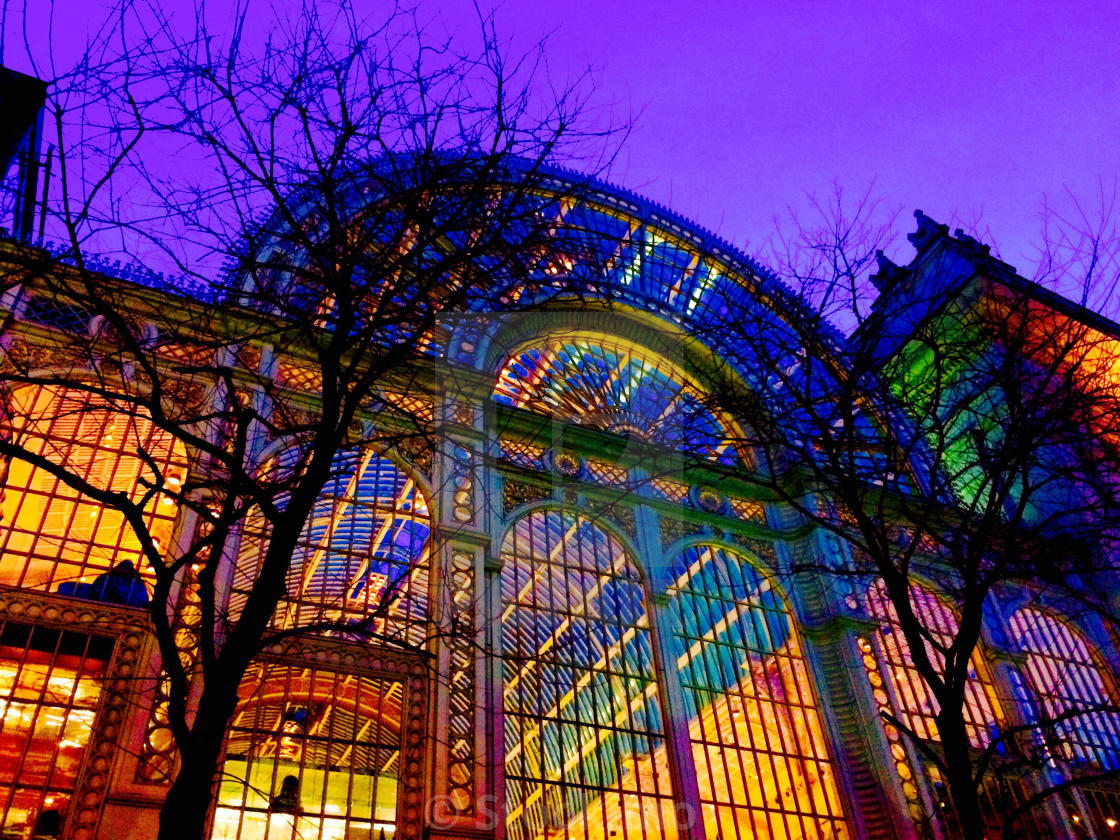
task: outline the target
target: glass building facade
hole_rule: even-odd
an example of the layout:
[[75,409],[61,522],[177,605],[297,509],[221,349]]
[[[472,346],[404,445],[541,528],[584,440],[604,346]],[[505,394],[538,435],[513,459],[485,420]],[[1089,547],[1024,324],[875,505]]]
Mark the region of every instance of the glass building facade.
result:
[[[778,840],[951,837],[957,829],[940,777],[921,747],[937,741],[936,705],[917,673],[893,607],[875,583],[844,591],[824,576],[791,573],[794,564],[835,567],[844,546],[796,523],[792,511],[752,494],[749,481],[709,481],[679,457],[685,448],[729,474],[755,469],[751,453],[736,446],[735,421],[707,406],[704,325],[730,296],[750,299],[761,323],[782,325],[767,299],[784,293],[766,271],[669,212],[606,187],[584,202],[551,209],[572,257],[542,271],[587,276],[586,286],[610,290],[611,312],[590,297],[561,311],[455,326],[430,353],[442,374],[426,391],[386,393],[384,402],[445,420],[441,438],[422,447],[364,446],[338,453],[330,479],[303,529],[272,624],[280,632],[331,623],[297,650],[266,650],[243,676],[224,754],[210,836],[224,840],[432,838]],[[135,839],[150,836],[175,763],[156,647],[143,617],[153,589],[142,552],[122,517],[64,485],[44,467],[7,463],[0,507],[0,836]],[[1116,646],[1105,627],[1031,600],[996,610],[970,665],[965,714],[970,742],[980,752],[1009,727],[1059,717],[1037,746],[1042,765],[1008,774],[984,791],[984,807],[995,815],[1057,780],[1070,763],[1101,770],[1101,784],[1042,802],[1020,837],[1110,837],[1120,813],[1108,772],[1120,767]],[[153,489],[152,470],[183,480],[189,455],[148,420],[67,389],[23,387],[9,393],[3,432],[99,488],[144,499],[149,528],[165,546],[200,525]],[[260,569],[269,532],[262,516],[249,512],[228,562],[224,610],[236,618]],[[64,322],[31,292],[4,299],[28,346],[50,346],[52,332],[86,329],[73,311]],[[933,631],[927,653],[934,664],[960,620],[948,598],[931,586],[912,589],[911,607]],[[321,383],[281,348],[269,347],[254,362],[282,388],[314,402]],[[199,607],[187,585],[177,601],[177,637],[188,660]],[[260,468],[283,476],[296,455],[259,452]],[[750,358],[725,360],[753,386]]]

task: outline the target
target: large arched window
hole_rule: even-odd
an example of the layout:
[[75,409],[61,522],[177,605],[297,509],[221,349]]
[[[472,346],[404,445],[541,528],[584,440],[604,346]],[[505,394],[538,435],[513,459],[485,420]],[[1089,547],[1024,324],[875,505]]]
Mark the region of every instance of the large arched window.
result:
[[767,579],[743,556],[718,546],[700,545],[686,549],[673,563],[668,616],[676,667],[680,671],[707,838],[725,840],[757,838],[840,838],[848,835],[808,669],[786,605]]
[[[290,840],[295,837],[393,837],[397,820],[403,683],[366,674],[349,674],[292,663],[255,662],[241,682],[239,707],[230,728],[213,833],[214,840]],[[274,614],[273,626],[284,629],[320,625],[337,638],[421,647],[428,638],[430,521],[427,503],[413,479],[385,455],[368,446],[337,454],[332,472],[305,525],[288,571],[287,592]],[[258,514],[247,525],[234,575],[231,610],[236,615],[256,577],[269,532]],[[280,475],[295,468],[296,454],[289,452],[278,456],[270,467]]]
[[[0,509],[0,583],[137,605],[148,602],[140,580],[123,588],[115,583],[147,574],[147,564],[134,531],[122,514],[82,495],[45,470],[15,458],[6,465]],[[8,397],[10,416],[2,432],[27,450],[57,464],[99,489],[124,493],[138,502],[156,486],[179,487],[186,474],[184,447],[137,412],[82,390],[36,386],[19,389]],[[168,545],[178,509],[170,495],[153,495],[145,507],[146,526],[159,545]],[[113,567],[130,572],[111,579],[105,574]]]
[[[329,622],[339,627],[354,626],[357,635],[421,645],[428,636],[428,564],[430,523],[428,507],[414,480],[386,456],[369,447],[337,454],[332,475],[309,516],[287,574],[287,594],[278,607],[273,622],[284,629]],[[234,578],[231,611],[236,615],[257,575],[268,532],[258,517],[248,524]],[[281,456],[275,469],[284,470],[293,456]]]
[[708,408],[700,392],[685,378],[679,368],[658,355],[618,341],[591,336],[581,337],[555,336],[514,353],[500,368],[493,396],[498,402],[555,416],[560,419],[613,432],[632,435],[674,449],[682,449],[726,462],[734,460],[733,439],[722,421]]
[[[1028,684],[1040,701],[1044,719],[1058,719],[1053,728],[1063,742],[1064,759],[1077,764],[1091,764],[1105,770],[1120,770],[1120,713],[1102,706],[1115,706],[1117,699],[1115,689],[1098,666],[1085,638],[1067,623],[1039,609],[1025,607],[1015,612],[1010,621],[1013,636],[1026,656],[1025,669]],[[1080,714],[1073,714],[1078,710],[1087,710]]]
[[539,510],[519,519],[503,543],[501,638],[505,754],[506,836],[511,840],[676,837],[677,831],[650,629],[640,577],[622,545],[592,521],[574,513]]
[[[890,712],[924,741],[937,741],[940,737],[936,724],[938,705],[915,667],[896,612],[880,580],[870,587],[868,598],[869,613],[880,622],[880,632],[859,641],[867,674],[880,710]],[[960,824],[938,767],[925,761],[920,750],[907,750],[910,741],[893,726],[884,727],[891,746],[891,755],[910,814],[920,825],[932,820],[940,824],[946,836],[959,836]],[[1045,815],[1025,808],[1028,798],[1022,779],[1012,774],[988,773],[982,781],[979,805],[993,836],[999,836],[1009,815],[1014,815],[1013,836],[1039,840],[1054,836]],[[963,711],[966,731],[972,748],[986,748],[1006,719],[980,648],[971,657]],[[958,630],[959,620],[955,612],[932,591],[912,583],[909,596],[915,614],[939,645],[948,646]],[[942,667],[944,660],[934,645],[926,641],[926,652],[935,666]],[[918,787],[928,781],[926,793],[935,802],[933,814],[928,812]],[[997,754],[1005,751],[1007,746],[997,745]]]
[[[868,595],[869,613],[881,623],[878,645],[881,675],[891,684],[896,714],[919,738],[933,740],[939,739],[935,718],[939,710],[938,703],[929,691],[913,663],[909,646],[902,633],[899,618],[880,580],[871,586]],[[970,743],[975,747],[983,747],[991,742],[993,732],[1005,718],[992,682],[979,651],[975,651],[970,664],[969,680],[965,690],[964,719]],[[920,586],[911,585],[910,596],[912,607],[920,622],[941,645],[948,646],[958,630],[959,621],[955,613],[932,592]],[[942,666],[945,659],[928,640],[925,648],[931,661]]]

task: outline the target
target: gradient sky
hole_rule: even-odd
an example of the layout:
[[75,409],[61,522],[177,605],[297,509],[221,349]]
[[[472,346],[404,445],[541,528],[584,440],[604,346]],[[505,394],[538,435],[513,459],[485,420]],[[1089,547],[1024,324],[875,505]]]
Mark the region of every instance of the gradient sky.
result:
[[[835,178],[853,195],[872,183],[886,207],[902,209],[896,258],[910,259],[902,234],[913,228],[909,215],[916,206],[939,220],[980,218],[996,239],[1003,257],[1026,271],[1044,195],[1062,204],[1067,187],[1090,207],[1097,203],[1099,178],[1112,190],[1120,165],[1120,3],[986,2],[723,2],[647,0],[506,0],[498,9],[498,27],[522,49],[550,34],[550,63],[560,73],[594,67],[601,100],[641,114],[612,179],[670,207],[742,247],[750,248],[772,231],[772,218],[789,205],[804,205],[804,191],[828,192]],[[99,15],[100,0],[58,0],[52,37],[60,63],[73,53]],[[421,13],[453,32],[475,21],[467,0],[419,1]],[[9,0],[6,64],[27,70],[11,39],[25,0]],[[27,0],[33,43],[45,44],[46,0]],[[211,13],[221,16],[222,4],[211,2]]]

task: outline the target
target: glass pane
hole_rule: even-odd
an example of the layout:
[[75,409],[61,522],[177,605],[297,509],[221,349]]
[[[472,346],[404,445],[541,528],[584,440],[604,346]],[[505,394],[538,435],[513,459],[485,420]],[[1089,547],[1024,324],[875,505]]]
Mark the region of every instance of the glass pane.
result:
[[1025,668],[1029,685],[1041,702],[1043,713],[1049,718],[1070,714],[1080,709],[1092,710],[1066,717],[1054,726],[1064,745],[1064,754],[1052,757],[1076,764],[1086,764],[1105,771],[1120,771],[1120,716],[1114,711],[1099,708],[1117,695],[1098,666],[1085,638],[1070,625],[1040,610],[1024,607],[1011,618],[1012,633],[1027,656]]
[[562,418],[575,423],[647,439],[670,448],[683,448],[729,463],[735,460],[727,431],[700,394],[669,361],[643,349],[589,336],[585,338],[556,337],[511,355],[499,372],[493,395],[498,402]]
[[[881,582],[877,582],[869,589],[868,602],[870,615],[882,622],[881,631],[878,635],[878,650],[882,677],[890,681],[901,708],[897,709],[900,718],[922,737],[932,740],[939,738],[934,717],[938,711],[937,702],[928,690],[913,664],[908,644],[902,634],[895,607],[890,601]],[[978,649],[972,656],[969,678],[965,691],[965,723],[971,744],[978,748],[986,747],[1005,716],[996,697],[995,688],[982,661],[982,654]],[[954,612],[933,593],[917,586],[912,586],[910,596],[912,607],[922,624],[941,645],[948,646],[957,631],[958,619]],[[944,659],[934,646],[927,641],[926,652],[932,662],[942,664]]]
[[[430,523],[428,505],[413,479],[387,458],[368,448],[338,453],[333,474],[311,511],[289,569],[287,596],[278,607],[273,623],[284,628],[326,621],[354,625],[357,637],[365,639],[372,634],[419,645],[428,637],[428,562]],[[249,518],[234,581],[231,610],[238,613],[256,576],[268,530],[258,514]],[[292,469],[280,457],[276,470]]]
[[657,682],[643,592],[639,577],[621,545],[590,521],[571,513],[537,511],[519,520],[503,546],[502,595],[502,657],[505,723],[506,836],[512,840],[539,838],[628,838],[677,836]]
[[[138,606],[146,605],[149,599],[143,580],[147,571],[138,540],[123,516],[77,493],[48,472],[15,459],[10,463],[0,504],[0,583],[28,588],[46,588],[67,595]],[[180,486],[187,469],[182,447],[148,420],[91,394],[60,388],[27,387],[11,395],[12,428],[4,430],[21,446],[65,467],[75,475],[101,489],[126,493],[138,499],[155,483],[164,482],[171,490]],[[158,544],[168,544],[178,509],[171,494],[152,498],[146,509],[147,525]]]

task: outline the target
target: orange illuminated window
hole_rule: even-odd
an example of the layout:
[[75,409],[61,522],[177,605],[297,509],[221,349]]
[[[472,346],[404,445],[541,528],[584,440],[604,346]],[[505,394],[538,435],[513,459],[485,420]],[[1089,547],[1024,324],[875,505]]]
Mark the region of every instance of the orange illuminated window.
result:
[[[0,510],[0,583],[139,605],[147,600],[138,582],[134,591],[112,585],[105,573],[137,570],[146,578],[148,569],[135,534],[121,514],[85,497],[45,470],[14,458],[8,464]],[[155,486],[179,488],[187,472],[183,447],[145,418],[90,393],[66,388],[26,387],[9,396],[10,419],[2,433],[34,454],[45,458],[100,489],[124,493],[138,501]],[[153,494],[145,506],[146,524],[157,544],[167,545],[171,539],[178,508],[170,494]]]
[[70,813],[71,798],[90,736],[113,646],[112,639],[9,622],[0,626],[0,833],[5,837],[59,837]]

